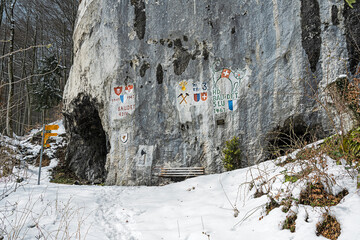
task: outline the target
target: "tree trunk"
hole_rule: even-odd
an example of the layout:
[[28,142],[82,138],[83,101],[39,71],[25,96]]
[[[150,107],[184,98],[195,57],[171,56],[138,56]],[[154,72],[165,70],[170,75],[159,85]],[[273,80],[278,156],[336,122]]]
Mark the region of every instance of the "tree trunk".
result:
[[[29,106],[29,85],[27,81],[25,81],[24,86],[26,94],[24,94],[24,111],[21,111],[21,112],[20,116],[22,117],[22,121],[18,121],[21,122],[20,129],[20,135],[22,135],[24,134],[27,112],[27,110]],[[24,79],[26,76],[26,62],[27,52],[25,51],[24,50],[23,55],[22,70],[21,79]],[[26,30],[25,39],[24,48],[27,48],[28,42],[29,23],[30,19],[29,14],[27,17]]]
[[[4,82],[3,71],[5,67],[4,66],[4,58],[2,58],[0,64],[0,86],[3,85]],[[5,5],[5,0],[1,0],[0,5],[0,27],[1,29],[2,22],[2,18],[4,13]],[[2,95],[2,91],[4,88],[5,87],[0,88],[0,102],[4,102],[5,101],[5,97]],[[5,54],[6,42],[5,40],[2,44],[2,56],[6,55]],[[7,35],[7,29],[5,26],[4,31],[4,41]]]
[[66,70],[67,64],[67,59],[66,55],[67,53],[67,49],[66,45],[67,45],[66,41],[67,31],[67,27],[65,21],[63,23],[63,32],[62,47],[63,45],[62,52],[62,64],[65,68],[63,70],[63,75],[61,79],[62,79],[60,84],[60,88],[63,90],[67,80],[67,68]]
[[11,0],[9,12],[7,15],[10,20],[10,38],[9,42],[10,42],[9,52],[10,52],[8,64],[9,89],[7,102],[6,121],[6,134],[11,137],[12,137],[13,133],[13,127],[12,110],[13,106],[14,88],[14,78],[13,63],[14,57],[13,59],[14,43],[15,27],[14,12],[14,8],[17,0],[13,0],[12,2]]
[[[33,50],[32,57],[32,66],[30,76],[31,74],[31,76],[29,80],[28,86],[31,86],[33,82],[33,76],[35,72],[36,67],[37,55],[36,53],[37,49],[38,48],[34,48]],[[27,115],[28,123],[27,121],[28,126],[31,126],[32,124],[32,99],[31,94],[28,94],[28,117]],[[35,22],[34,41],[33,45],[36,46],[37,44],[37,28],[38,18],[36,18]]]
[[5,5],[5,0],[1,0],[0,5],[0,17],[1,15],[0,20],[0,28],[2,24],[2,18],[4,13]]
[[[0,87],[0,103],[2,112],[7,106],[3,103],[6,103],[7,101],[6,91],[8,87],[6,86],[2,86],[4,87]],[[6,79],[4,71],[5,71],[5,59],[3,58],[0,61],[0,84],[1,86],[6,83],[5,82]],[[3,111],[0,117],[0,129],[4,130],[5,128],[6,130],[6,113],[4,116]],[[6,52],[7,42],[3,42],[2,45],[2,51],[1,53],[3,57],[6,54]],[[5,26],[4,31],[4,35],[6,38],[7,34],[7,29]]]

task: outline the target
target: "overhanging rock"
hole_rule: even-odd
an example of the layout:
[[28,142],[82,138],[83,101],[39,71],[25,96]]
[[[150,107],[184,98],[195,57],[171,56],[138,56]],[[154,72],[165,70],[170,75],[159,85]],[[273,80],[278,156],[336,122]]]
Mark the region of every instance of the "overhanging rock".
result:
[[[272,130],[282,128],[287,120],[296,117],[303,127],[316,126],[318,136],[324,136],[332,132],[333,127],[323,109],[316,103],[322,90],[339,75],[345,73],[349,48],[352,67],[358,63],[354,57],[358,53],[349,45],[355,41],[348,38],[352,28],[346,25],[353,14],[359,14],[358,3],[353,11],[340,0],[327,1],[307,0],[300,1],[258,0],[249,1],[241,0],[215,1],[179,0],[83,0],[80,6],[74,37],[74,62],[64,94],[64,111],[70,130],[74,131],[78,128],[74,116],[79,100],[85,96],[91,103],[99,117],[98,124],[92,124],[94,132],[102,136],[96,145],[85,141],[78,141],[76,147],[83,155],[68,154],[67,161],[78,173],[91,180],[101,174],[106,183],[124,185],[156,184],[160,181],[157,175],[161,167],[180,167],[203,166],[208,174],[222,171],[221,152],[225,141],[235,136],[240,138],[243,155],[242,167],[268,158],[266,138]],[[98,159],[85,154],[88,150],[98,146],[103,150],[96,151]],[[102,163],[81,167],[82,161],[90,162],[96,159]],[[91,170],[92,166],[97,169],[91,176],[84,173]]]

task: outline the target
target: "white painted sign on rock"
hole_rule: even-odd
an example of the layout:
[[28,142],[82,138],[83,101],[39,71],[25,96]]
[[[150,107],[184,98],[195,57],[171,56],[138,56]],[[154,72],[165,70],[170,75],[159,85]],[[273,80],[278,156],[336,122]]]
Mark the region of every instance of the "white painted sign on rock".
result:
[[130,84],[128,85],[112,86],[111,90],[110,111],[111,119],[122,119],[132,114],[135,110],[135,92],[134,85]]

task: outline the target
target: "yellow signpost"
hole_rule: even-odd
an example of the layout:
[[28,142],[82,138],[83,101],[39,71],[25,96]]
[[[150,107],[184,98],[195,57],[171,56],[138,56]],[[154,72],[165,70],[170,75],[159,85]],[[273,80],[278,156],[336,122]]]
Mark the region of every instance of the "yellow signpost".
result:
[[45,133],[45,131],[58,130],[59,128],[59,126],[57,125],[43,125],[42,137],[41,146],[40,160],[39,165],[38,183],[39,186],[40,184],[41,168],[42,162],[43,148],[46,147],[50,147],[50,145],[46,143],[49,138],[50,137],[59,135],[56,133]]
[[44,139],[44,143],[43,143],[46,148],[50,146],[51,145],[47,144],[46,143],[49,138],[49,137],[53,136],[57,136],[59,134],[55,133],[45,133]]
[[46,125],[45,128],[45,130],[58,130],[59,128],[59,126],[57,125]]

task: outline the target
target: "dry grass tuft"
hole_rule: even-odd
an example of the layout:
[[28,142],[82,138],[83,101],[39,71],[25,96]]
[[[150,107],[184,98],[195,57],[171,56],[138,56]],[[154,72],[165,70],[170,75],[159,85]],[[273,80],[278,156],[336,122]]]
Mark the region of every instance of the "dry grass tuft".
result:
[[280,204],[272,198],[270,198],[270,202],[267,203],[265,208],[266,210],[266,215],[268,215],[270,211],[276,208],[280,207]]
[[19,162],[15,157],[14,159],[15,153],[11,148],[5,147],[0,147],[0,178],[3,177],[5,177],[10,175],[13,173],[13,169]]
[[283,212],[286,213],[289,211],[292,205],[292,201],[293,201],[291,197],[290,196],[286,198],[281,201],[280,205],[283,206],[282,209]]
[[321,235],[325,237],[326,238],[333,240],[337,240],[341,233],[341,228],[339,223],[336,219],[336,218],[327,213],[322,217],[324,217],[324,221],[320,223],[318,223],[316,227],[317,231],[316,235],[319,236]]
[[278,166],[284,167],[286,164],[295,162],[297,160],[295,159],[294,159],[288,156],[285,160],[285,161],[275,164]]
[[254,198],[258,198],[262,196],[267,194],[268,193],[264,193],[262,189],[263,188],[260,188],[256,189],[256,191],[254,195]]
[[331,194],[326,192],[322,183],[318,182],[313,184],[311,182],[300,194],[299,204],[309,205],[313,207],[317,207],[334,206],[338,204],[342,199],[344,197],[348,194],[348,191],[345,189],[341,192],[335,196]]
[[[41,166],[44,167],[49,166],[51,161],[51,160],[48,155],[44,154],[43,155]],[[36,159],[35,164],[36,167],[39,167],[40,157],[39,155]]]
[[290,232],[294,233],[296,229],[296,223],[297,215],[295,214],[289,214],[286,218],[283,225],[283,229],[289,229],[290,231]]

